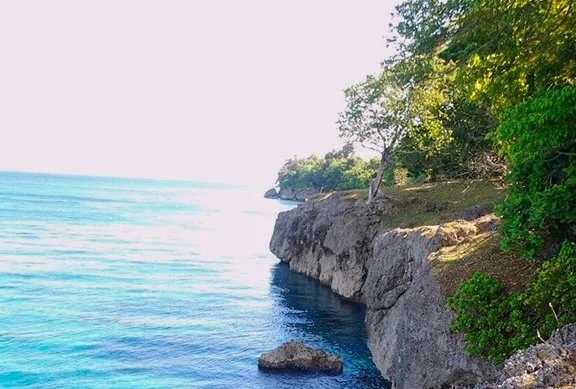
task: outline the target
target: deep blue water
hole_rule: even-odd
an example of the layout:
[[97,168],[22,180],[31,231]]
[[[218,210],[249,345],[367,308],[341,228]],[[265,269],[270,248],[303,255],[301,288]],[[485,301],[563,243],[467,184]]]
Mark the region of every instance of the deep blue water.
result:
[[[366,348],[362,309],[339,298],[317,282],[291,272],[268,251],[268,244],[277,212],[293,208],[293,204],[263,199],[262,194],[242,187],[162,181],[0,172],[0,387],[61,388],[379,388],[385,385],[373,364]],[[341,354],[346,365],[342,376],[307,374],[270,374],[257,370],[257,356],[292,338]]]

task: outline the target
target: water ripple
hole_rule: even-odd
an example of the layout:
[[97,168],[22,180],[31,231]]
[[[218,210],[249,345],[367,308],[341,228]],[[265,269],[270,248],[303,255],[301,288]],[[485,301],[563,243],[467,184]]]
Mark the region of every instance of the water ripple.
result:
[[[318,283],[289,271],[268,252],[268,243],[276,214],[294,205],[262,199],[260,193],[236,187],[185,183],[9,173],[0,173],[0,387],[57,388],[294,388],[377,388],[385,386],[370,358],[365,341],[362,309],[340,299]],[[257,356],[293,337],[344,355],[345,367],[343,376],[326,376],[315,374],[271,374],[258,371],[256,364]]]

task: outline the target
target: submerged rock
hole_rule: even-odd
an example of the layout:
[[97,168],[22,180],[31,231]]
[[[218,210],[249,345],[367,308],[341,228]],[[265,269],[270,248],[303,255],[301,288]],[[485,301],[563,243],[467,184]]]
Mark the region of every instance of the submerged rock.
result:
[[278,194],[278,193],[275,188],[272,188],[265,192],[264,196],[265,198],[276,199],[279,197]]
[[271,352],[262,354],[258,361],[258,367],[263,369],[276,370],[294,370],[312,372],[341,373],[343,368],[343,362],[341,357],[335,354],[330,354],[320,349],[316,349],[309,347],[298,341],[292,340],[283,344]]

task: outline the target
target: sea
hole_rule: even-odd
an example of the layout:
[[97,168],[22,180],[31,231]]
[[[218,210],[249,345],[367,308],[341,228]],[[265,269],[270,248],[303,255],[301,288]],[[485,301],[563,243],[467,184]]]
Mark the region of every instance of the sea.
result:
[[[0,388],[367,388],[389,388],[374,365],[366,345],[363,308],[343,300],[316,281],[290,271],[268,249],[277,213],[294,208],[296,203],[262,198],[263,192],[246,186],[189,182],[9,172],[0,172]],[[344,361],[343,375],[265,372],[257,369],[258,356],[293,338],[341,355]]]

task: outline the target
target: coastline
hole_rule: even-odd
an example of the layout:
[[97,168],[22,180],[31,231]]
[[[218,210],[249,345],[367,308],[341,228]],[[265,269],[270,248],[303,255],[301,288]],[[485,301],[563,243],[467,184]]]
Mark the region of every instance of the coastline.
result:
[[497,225],[492,215],[462,225],[454,232],[454,225],[443,225],[393,229],[381,227],[381,217],[393,213],[393,207],[383,198],[368,205],[363,201],[336,193],[323,200],[304,203],[294,209],[278,215],[270,245],[271,251],[294,271],[318,280],[340,296],[365,306],[367,310],[366,323],[368,342],[374,361],[385,378],[391,380],[397,389],[434,388],[452,384],[474,384],[493,379],[500,371],[485,360],[471,356],[465,351],[462,336],[449,331],[452,315],[445,306],[445,299],[430,257],[448,247],[465,235],[483,233]]

